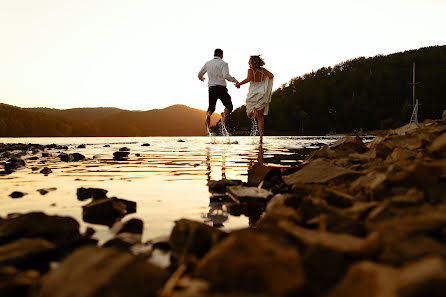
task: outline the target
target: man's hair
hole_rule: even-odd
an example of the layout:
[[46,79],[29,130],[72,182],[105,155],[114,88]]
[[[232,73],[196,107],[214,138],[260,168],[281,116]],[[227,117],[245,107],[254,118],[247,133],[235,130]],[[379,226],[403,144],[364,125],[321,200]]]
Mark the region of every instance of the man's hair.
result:
[[223,52],[224,51],[218,48],[216,50],[215,48],[214,55],[215,56],[220,56],[218,57],[222,56]]

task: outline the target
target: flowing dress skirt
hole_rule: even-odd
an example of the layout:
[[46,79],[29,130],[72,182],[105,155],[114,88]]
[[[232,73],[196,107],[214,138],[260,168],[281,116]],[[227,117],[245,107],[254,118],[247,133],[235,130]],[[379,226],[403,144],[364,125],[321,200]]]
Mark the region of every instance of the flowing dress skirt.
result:
[[257,82],[251,81],[250,84],[249,89],[246,100],[246,110],[248,115],[255,107],[257,111],[258,110],[264,109],[264,115],[268,115],[269,105],[271,101],[271,96],[273,84],[273,78],[266,77],[263,81]]

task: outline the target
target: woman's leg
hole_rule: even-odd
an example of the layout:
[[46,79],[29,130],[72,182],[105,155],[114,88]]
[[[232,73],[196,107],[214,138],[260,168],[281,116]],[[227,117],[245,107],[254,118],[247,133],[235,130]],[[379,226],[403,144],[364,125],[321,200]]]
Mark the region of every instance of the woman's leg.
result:
[[263,141],[264,125],[264,109],[261,109],[256,111],[256,117],[258,121],[259,130],[260,138],[260,143],[264,142]]

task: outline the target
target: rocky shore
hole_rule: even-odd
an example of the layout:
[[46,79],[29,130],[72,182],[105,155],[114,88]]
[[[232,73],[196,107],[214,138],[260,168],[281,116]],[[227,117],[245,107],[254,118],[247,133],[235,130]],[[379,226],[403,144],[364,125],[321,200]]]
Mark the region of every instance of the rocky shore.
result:
[[[125,216],[136,211],[136,202],[106,195],[108,190],[93,188],[78,188],[77,199],[86,202],[82,209],[84,221],[111,227],[114,237],[103,244],[94,239],[94,230],[89,228],[82,233],[76,220],[70,217],[52,216],[41,213],[12,214],[0,219],[0,296],[62,297],[149,296],[232,296],[397,297],[444,296],[446,289],[446,121],[428,120],[421,124],[413,123],[388,132],[366,144],[358,137],[350,136],[311,152],[299,166],[285,169],[257,164],[250,169],[247,183],[235,180],[209,181],[210,201],[220,201],[231,215],[249,216],[250,228],[227,232],[200,222],[179,218],[171,232],[166,238],[142,242],[143,222],[135,217],[126,221]],[[26,165],[23,154],[12,154],[13,150],[31,151],[46,149],[37,145],[23,145],[19,148],[0,144],[0,158],[4,161],[2,174],[7,175]],[[82,162],[82,155],[58,152],[61,162]],[[115,161],[126,160],[129,152],[125,149],[114,154]],[[168,263],[161,265],[153,260],[160,253],[168,256]],[[55,150],[65,149],[55,146]]]

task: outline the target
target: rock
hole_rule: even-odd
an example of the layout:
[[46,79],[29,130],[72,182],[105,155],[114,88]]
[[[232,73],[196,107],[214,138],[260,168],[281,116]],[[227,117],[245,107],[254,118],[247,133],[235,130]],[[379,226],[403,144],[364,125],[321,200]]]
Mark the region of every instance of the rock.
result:
[[79,225],[77,221],[70,217],[52,216],[48,216],[40,212],[33,212],[16,216],[2,220],[0,220],[0,244],[4,244],[20,238],[33,238],[37,237],[48,240],[57,246],[64,246],[69,245],[77,241],[81,238],[79,231]]
[[393,151],[386,159],[386,161],[391,162],[396,162],[402,160],[413,159],[416,157],[416,153],[412,151],[405,149],[403,149],[398,147],[393,150]]
[[352,171],[336,166],[332,164],[328,161],[322,159],[318,159],[311,162],[307,165],[294,173],[282,177],[284,181],[287,185],[297,184],[297,183],[301,184],[326,183],[329,181],[342,176],[353,173]]
[[249,168],[248,171],[248,185],[257,187],[260,183],[260,182],[264,180],[266,176],[272,169],[273,168],[269,167],[259,164],[255,164],[255,165]]
[[15,192],[12,192],[9,196],[14,199],[21,198],[26,195],[25,193],[17,191],[13,191]]
[[86,148],[86,145],[84,144],[82,144],[80,145],[76,147],[81,149]]
[[[136,211],[136,203],[114,197],[109,199],[102,199],[94,200],[88,204],[83,206],[83,220],[89,223],[106,225],[110,227],[118,220],[130,213]],[[135,209],[133,209],[133,204],[134,206]]]
[[223,179],[218,181],[212,180],[211,179],[208,183],[209,192],[214,193],[226,193],[226,189],[229,185],[230,186],[240,185],[244,183],[240,180],[233,180]]
[[395,269],[390,266],[379,264],[368,261],[362,261],[354,264],[350,267],[346,275],[343,279],[326,297],[356,297],[360,296],[367,297],[398,297],[396,290],[395,280],[398,276],[397,269]]
[[438,156],[442,157],[446,157],[446,133],[443,133],[443,134],[437,137],[433,142],[429,148],[428,148],[431,153]]
[[45,167],[39,172],[45,175],[48,175],[53,172],[50,168],[46,167]]
[[9,174],[18,169],[24,168],[25,166],[25,161],[19,158],[10,158],[4,165],[4,173]]
[[37,171],[41,168],[37,167],[32,167],[31,170],[33,171]]
[[266,209],[267,212],[271,211],[275,208],[286,206],[286,201],[291,198],[295,198],[294,194],[289,193],[287,194],[278,194],[274,195],[268,203]]
[[367,148],[364,144],[359,136],[347,136],[340,139],[330,146],[330,149],[335,151],[337,155],[338,159],[340,157],[345,157],[352,153],[364,153],[367,149]]
[[71,153],[73,154],[69,154],[72,156],[74,162],[75,161],[80,161],[85,159],[85,156],[79,153]]
[[244,202],[242,201],[253,200],[265,201],[269,198],[272,197],[273,193],[271,191],[260,188],[255,187],[237,186],[231,186],[227,187],[227,193],[233,198],[237,201]]
[[135,297],[156,296],[158,292],[170,275],[165,270],[144,262],[128,253],[113,249],[107,248],[85,247],[76,251],[61,262],[58,268],[50,271],[42,282],[39,296],[52,297],[96,297],[119,296]]
[[72,160],[74,159],[71,155],[71,154],[62,153],[57,156],[59,157],[61,161],[68,162],[74,161]]
[[149,143],[145,143],[140,146],[150,146],[150,144]]
[[122,147],[118,150],[121,152],[126,152],[131,150],[127,147]]
[[90,198],[94,198],[92,199],[95,200],[107,198],[107,190],[98,188],[84,188],[82,187],[77,189],[77,199],[82,201]]
[[176,141],[182,143],[182,142],[186,142],[185,141],[180,139],[181,140]]
[[202,258],[209,250],[225,237],[227,236],[227,233],[202,223],[185,219],[177,220],[169,238],[169,243],[172,249],[172,258],[171,263],[174,267],[184,263],[194,262],[198,259]]
[[301,258],[298,251],[293,247],[279,238],[267,233],[251,230],[243,230],[234,232],[212,249],[198,264],[194,274],[198,277],[208,280],[210,283],[212,291],[225,292],[242,292],[261,293],[270,296],[280,296],[300,290],[304,284],[304,275],[301,263]]
[[329,205],[333,205],[333,206],[345,208],[350,207],[352,206],[355,200],[356,199],[352,196],[346,193],[334,189],[327,188],[324,192],[322,196],[322,197]]
[[45,267],[53,257],[52,256],[56,247],[55,245],[48,241],[40,238],[36,238],[32,239],[28,238],[23,238],[0,246],[0,266],[11,265],[30,268],[30,267],[35,268]]
[[105,145],[103,146],[105,147],[109,147],[111,146],[107,144]]
[[42,152],[42,157],[50,157],[50,154],[48,153]]
[[416,130],[420,128],[420,124],[419,124],[415,122],[411,122],[413,123],[406,124],[406,125],[394,130],[391,130],[390,133],[392,135],[404,135],[408,133],[411,133]]
[[32,157],[29,157],[25,159],[27,160],[37,160],[40,158],[36,156]]
[[45,195],[50,192],[53,191],[57,190],[57,188],[43,188],[45,189],[39,189],[37,190],[41,195]]
[[135,155],[136,157],[140,157],[140,153],[135,153]]
[[114,158],[113,159],[117,161],[121,161],[126,160],[128,159],[128,155],[130,154],[129,152],[121,151],[117,152],[114,152],[113,154]]
[[40,273],[35,270],[29,270],[21,271],[16,268],[12,266],[4,266],[0,268],[0,293],[2,297],[31,296],[32,288],[36,286],[40,277]]
[[125,233],[142,234],[143,232],[143,225],[144,225],[142,220],[134,218],[132,218],[123,224],[122,228],[120,229],[118,233]]

